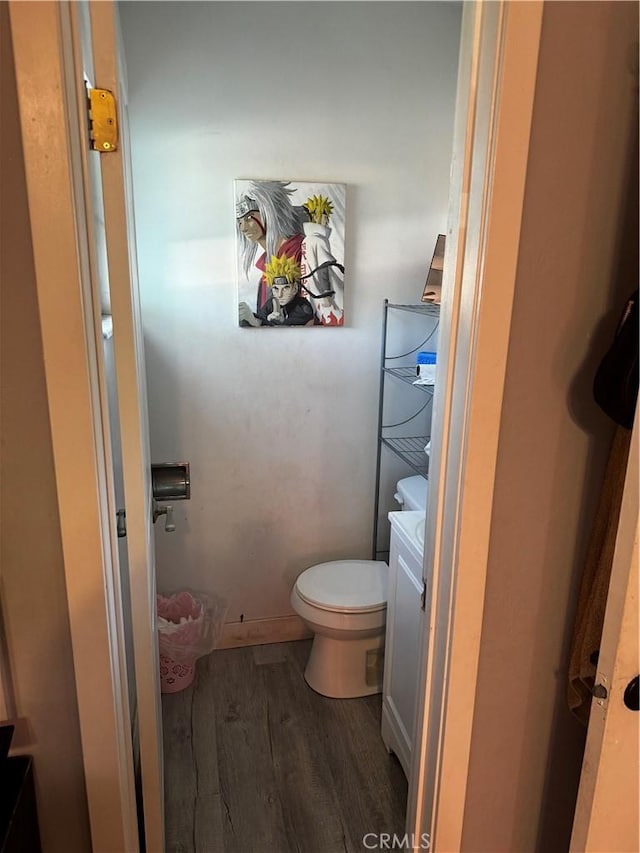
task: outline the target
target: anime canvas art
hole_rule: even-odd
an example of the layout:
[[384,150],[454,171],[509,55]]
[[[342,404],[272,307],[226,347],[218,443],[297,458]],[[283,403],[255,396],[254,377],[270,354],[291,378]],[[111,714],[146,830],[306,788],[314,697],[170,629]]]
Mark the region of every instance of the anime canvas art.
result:
[[344,184],[290,181],[236,180],[235,185],[235,202],[237,253],[237,271],[240,326],[250,328],[304,326],[342,326],[344,322],[344,260],[345,188]]

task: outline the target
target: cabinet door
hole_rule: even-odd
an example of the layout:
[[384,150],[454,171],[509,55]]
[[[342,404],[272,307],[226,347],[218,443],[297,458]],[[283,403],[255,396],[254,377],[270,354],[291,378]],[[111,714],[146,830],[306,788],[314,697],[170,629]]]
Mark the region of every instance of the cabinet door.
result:
[[415,719],[416,691],[418,671],[420,624],[420,604],[422,584],[416,577],[415,567],[412,567],[413,560],[407,561],[402,553],[398,553],[396,578],[394,624],[389,699],[410,751],[412,745],[413,731]]

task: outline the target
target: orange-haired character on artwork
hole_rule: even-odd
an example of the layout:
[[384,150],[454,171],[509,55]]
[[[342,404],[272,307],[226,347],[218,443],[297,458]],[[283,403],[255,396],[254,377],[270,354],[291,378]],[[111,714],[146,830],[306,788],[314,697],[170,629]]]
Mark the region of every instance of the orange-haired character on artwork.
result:
[[241,326],[298,326],[314,324],[314,311],[309,301],[300,294],[300,266],[294,258],[272,256],[271,261],[265,265],[265,276],[271,295],[257,312],[253,313],[246,302],[241,302],[239,308],[239,320]]

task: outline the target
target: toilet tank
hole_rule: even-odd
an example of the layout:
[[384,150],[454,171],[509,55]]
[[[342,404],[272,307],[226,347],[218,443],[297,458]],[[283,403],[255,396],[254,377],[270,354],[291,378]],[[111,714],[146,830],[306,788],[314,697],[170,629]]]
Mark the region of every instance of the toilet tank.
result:
[[414,510],[426,511],[428,488],[428,482],[426,478],[419,475],[410,477],[399,480],[397,484],[397,490],[394,497],[403,511],[409,511]]

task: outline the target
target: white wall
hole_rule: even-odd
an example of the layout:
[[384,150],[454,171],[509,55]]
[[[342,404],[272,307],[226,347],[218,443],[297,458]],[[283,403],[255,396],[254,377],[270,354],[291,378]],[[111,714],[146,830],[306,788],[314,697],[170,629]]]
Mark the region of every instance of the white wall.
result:
[[[140,270],[154,461],[190,460],[192,467],[192,500],[177,505],[175,534],[157,533],[158,588],[187,586],[215,591],[230,602],[229,621],[287,615],[291,585],[299,572],[320,559],[368,557],[373,514],[380,331],[383,298],[418,301],[437,235],[445,226],[461,6],[454,3],[124,3],[121,8],[128,67]],[[235,280],[233,180],[238,177],[336,181],[347,183],[345,329],[238,330]]]
[[498,462],[481,651],[462,849],[475,852],[568,850],[585,730],[569,713],[566,702],[567,664],[576,597],[614,425],[592,400],[594,370],[609,346],[628,294],[638,285],[637,58],[638,10],[637,3],[567,3],[545,3]]

